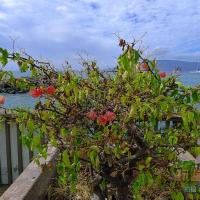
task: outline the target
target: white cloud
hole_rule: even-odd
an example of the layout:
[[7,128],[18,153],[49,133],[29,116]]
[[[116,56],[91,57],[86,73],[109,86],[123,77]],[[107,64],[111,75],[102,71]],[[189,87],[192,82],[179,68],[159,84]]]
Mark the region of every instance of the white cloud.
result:
[[0,39],[0,44],[5,43],[5,38],[7,34],[13,37],[20,36],[20,46],[23,47],[37,55],[42,55],[56,60],[63,59],[67,56],[73,56],[78,52],[86,50],[92,56],[97,58],[104,65],[113,63],[113,58],[119,54],[119,49],[117,46],[117,39],[113,33],[119,33],[121,36],[129,39],[138,38],[146,32],[147,33],[143,39],[144,46],[148,47],[147,54],[153,54],[159,58],[175,58],[196,59],[200,50],[200,30],[199,26],[200,18],[200,0],[193,1],[189,0],[133,0],[135,1],[127,0],[95,0],[56,0],[52,1],[48,0],[35,1],[29,0],[0,0],[1,9],[0,18],[0,23],[1,33],[4,37],[4,41]]
[[61,11],[66,11],[67,9],[67,7],[62,5],[60,5],[56,7],[56,10]]
[[7,14],[2,12],[0,12],[0,21],[5,20],[7,18]]

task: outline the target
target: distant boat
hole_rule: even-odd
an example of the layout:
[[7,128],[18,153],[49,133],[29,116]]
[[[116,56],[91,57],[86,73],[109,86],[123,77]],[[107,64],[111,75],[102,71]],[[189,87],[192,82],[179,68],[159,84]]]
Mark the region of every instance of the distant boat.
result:
[[189,73],[200,73],[200,67],[199,67],[194,71],[190,71]]

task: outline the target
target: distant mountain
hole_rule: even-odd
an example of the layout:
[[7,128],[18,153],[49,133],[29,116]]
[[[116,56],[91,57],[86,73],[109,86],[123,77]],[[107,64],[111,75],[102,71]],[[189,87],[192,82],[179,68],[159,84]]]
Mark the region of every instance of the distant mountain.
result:
[[160,70],[168,72],[170,72],[177,68],[178,67],[182,69],[182,72],[193,71],[194,71],[198,68],[200,68],[200,62],[191,62],[187,61],[171,60],[158,60],[157,62],[157,66]]
[[[198,69],[200,69],[200,62],[181,61],[179,60],[157,60],[157,68],[158,68],[162,71],[168,72],[172,72],[174,70],[178,68],[181,69],[182,72],[186,72],[195,71]],[[104,71],[112,71],[115,69],[113,68],[108,68],[104,69]]]

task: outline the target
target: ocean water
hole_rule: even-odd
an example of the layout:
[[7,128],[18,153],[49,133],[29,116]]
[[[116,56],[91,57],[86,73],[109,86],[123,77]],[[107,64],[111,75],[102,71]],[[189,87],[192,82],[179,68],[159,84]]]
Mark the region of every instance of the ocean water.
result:
[[188,73],[190,72],[181,74],[180,79],[180,80],[184,85],[191,86],[195,86],[200,85],[200,73]]
[[[36,101],[37,100],[33,98],[28,94],[1,94],[3,95],[7,98],[6,99],[4,106],[8,108],[15,107],[26,107],[33,108]],[[178,80],[184,84],[184,85],[191,86],[200,85],[200,73],[191,73],[187,72],[189,73],[184,73],[179,76]],[[27,76],[27,74],[21,74],[18,72],[14,72],[16,77],[25,76]]]

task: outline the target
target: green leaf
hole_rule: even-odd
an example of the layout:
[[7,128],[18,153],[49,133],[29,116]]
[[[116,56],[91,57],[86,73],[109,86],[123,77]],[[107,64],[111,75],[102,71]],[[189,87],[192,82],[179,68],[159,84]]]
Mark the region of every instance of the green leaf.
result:
[[194,120],[194,112],[187,112],[188,117],[188,121],[191,122]]
[[66,137],[68,133],[67,129],[63,128],[60,129],[61,135],[62,137]]
[[36,129],[34,124],[33,121],[29,120],[28,119],[27,125],[27,129],[28,127],[29,132],[33,133]]
[[89,157],[92,164],[93,165],[97,168],[99,168],[100,161],[99,158],[98,151],[99,153],[99,148],[97,146],[93,145],[93,147],[92,145],[90,149],[92,150],[89,152]]
[[13,61],[14,59],[14,61],[18,61],[20,58],[20,54],[18,53],[14,53]]
[[138,168],[141,172],[145,167],[145,165],[143,164],[138,164]]
[[146,184],[147,182],[148,186],[151,186],[152,185],[154,181],[153,182],[153,178],[150,172],[148,170],[145,174],[146,178]]
[[192,147],[191,152],[192,150],[192,152],[195,156],[196,157],[200,155],[200,147]]
[[9,55],[7,50],[2,48],[0,48],[0,63],[1,63],[3,67],[8,63],[8,55]]
[[[37,69],[36,68],[32,68],[31,71],[31,76],[33,76],[33,77],[38,75]],[[27,70],[28,70],[28,69],[27,68]]]
[[182,169],[184,170],[191,171],[195,169],[195,162],[193,161],[182,161],[181,164]]
[[172,152],[168,154],[168,159],[170,160],[174,160],[176,158],[177,154],[174,152]]
[[157,62],[154,58],[154,60],[150,62],[152,69],[155,69],[157,64]]
[[40,149],[41,147],[41,139],[39,135],[38,135],[34,137],[33,136],[31,147],[32,152],[34,149]]
[[184,200],[184,195],[180,192],[174,192],[171,194],[172,200]]
[[173,145],[177,144],[178,140],[179,139],[175,136],[170,136],[169,139],[168,139],[170,144]]
[[71,166],[68,154],[69,153],[65,150],[62,155],[63,157],[63,161],[66,167],[70,167]]
[[[193,200],[194,198],[194,195],[191,193],[189,193],[188,196],[189,200]],[[196,198],[195,199],[199,199],[197,198]],[[195,194],[195,196],[196,196],[196,195]]]
[[26,72],[28,69],[29,68],[27,62],[23,62],[20,66],[20,71],[22,72]]
[[192,98],[194,103],[196,103],[198,100],[198,94],[196,90],[192,92]]
[[149,156],[149,157],[146,158],[146,165],[149,165],[152,159],[153,158]]

